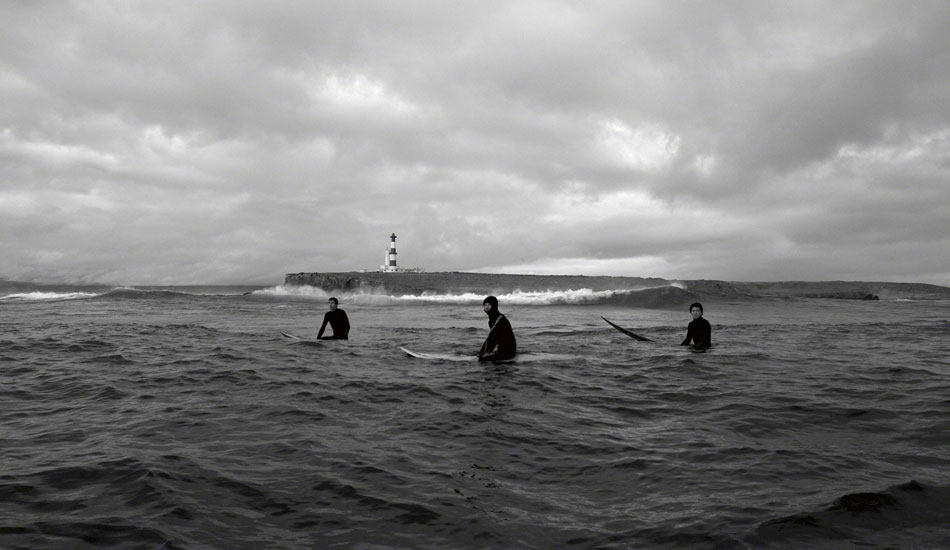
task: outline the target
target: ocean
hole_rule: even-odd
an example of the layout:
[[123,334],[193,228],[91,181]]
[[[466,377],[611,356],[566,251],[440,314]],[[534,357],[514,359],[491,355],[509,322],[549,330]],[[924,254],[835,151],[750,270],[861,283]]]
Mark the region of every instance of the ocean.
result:
[[[524,359],[504,364],[414,359],[398,349],[456,355],[475,354],[488,331],[480,296],[461,293],[412,297],[352,293],[339,296],[352,326],[349,341],[306,342],[281,337],[281,330],[313,339],[326,309],[327,292],[309,287],[170,287],[164,288],[0,287],[0,548],[9,549],[728,549],[946,549],[950,540],[950,300],[841,300],[781,297],[704,300],[715,346],[702,354],[679,346],[691,317],[684,306],[638,308],[586,290],[499,294]],[[606,325],[601,315],[654,341],[638,342]]]

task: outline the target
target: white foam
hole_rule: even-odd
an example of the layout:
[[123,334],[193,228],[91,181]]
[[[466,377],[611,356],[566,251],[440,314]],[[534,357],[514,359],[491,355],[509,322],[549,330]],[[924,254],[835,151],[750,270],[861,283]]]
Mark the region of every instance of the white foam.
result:
[[281,285],[253,291],[250,295],[258,296],[281,297],[305,298],[312,299],[325,299],[331,296],[323,289],[312,286],[290,286]]
[[[609,298],[616,294],[628,293],[630,290],[616,290],[596,291],[586,288],[576,289],[550,291],[522,291],[518,290],[505,294],[496,295],[500,303],[508,305],[540,305],[563,304],[582,304]],[[423,302],[461,304],[474,303],[481,303],[485,296],[481,294],[465,293],[461,294],[439,294],[416,296],[407,295],[396,298],[403,302]]]
[[[302,299],[324,300],[332,296],[339,298],[341,302],[346,302],[365,305],[410,304],[480,304],[486,295],[468,292],[462,293],[425,293],[421,295],[389,295],[378,292],[369,292],[361,290],[356,292],[336,291],[332,294],[321,288],[310,286],[279,286],[254,291],[252,295],[275,297],[280,298],[284,297]],[[584,304],[608,299],[616,295],[628,294],[642,289],[631,289],[595,291],[587,288],[562,290],[530,291],[516,290],[495,295],[503,305],[527,305]]]
[[65,300],[89,298],[100,295],[96,293],[76,292],[61,293],[55,292],[38,292],[16,293],[0,297],[0,300],[44,301],[53,300]]

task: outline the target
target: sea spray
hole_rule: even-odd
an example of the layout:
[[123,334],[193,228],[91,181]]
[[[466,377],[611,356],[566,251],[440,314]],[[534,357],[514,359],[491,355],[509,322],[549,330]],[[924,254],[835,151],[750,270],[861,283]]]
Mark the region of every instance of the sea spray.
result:
[[[673,285],[653,288],[598,290],[586,288],[559,290],[527,291],[515,289],[494,293],[503,306],[586,305],[625,305],[635,307],[674,307],[692,300],[695,296]],[[332,295],[346,302],[364,305],[433,304],[480,304],[486,294],[471,292],[424,292],[420,294],[386,294],[383,289],[359,290],[332,290],[306,285],[280,285],[251,293],[256,297],[278,299],[325,300]]]

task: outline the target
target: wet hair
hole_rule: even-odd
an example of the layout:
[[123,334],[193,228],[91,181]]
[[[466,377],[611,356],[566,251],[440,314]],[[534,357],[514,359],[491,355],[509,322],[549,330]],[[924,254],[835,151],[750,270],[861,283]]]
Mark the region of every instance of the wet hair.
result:
[[339,304],[339,300],[338,299],[334,297],[330,297],[328,300],[328,302],[331,301],[338,305]]
[[498,307],[498,301],[496,297],[492,296],[487,296],[483,301],[483,306],[486,302],[491,304],[493,309],[497,309]]
[[703,311],[703,308],[702,304],[698,302],[695,302],[690,305],[689,310],[691,310],[695,307],[699,308],[702,314]]

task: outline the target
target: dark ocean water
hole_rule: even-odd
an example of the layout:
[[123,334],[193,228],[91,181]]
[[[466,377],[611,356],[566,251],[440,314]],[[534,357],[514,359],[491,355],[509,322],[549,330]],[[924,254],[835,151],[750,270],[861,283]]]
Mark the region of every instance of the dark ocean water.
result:
[[[381,296],[343,297],[353,327],[350,340],[309,343],[283,339],[280,330],[313,337],[325,310],[325,294],[226,288],[23,291],[0,292],[0,549],[243,549],[352,548],[699,549],[950,548],[950,302],[783,299],[707,302],[716,347],[703,354],[677,347],[690,317],[685,309],[640,309],[610,305],[575,305],[572,294],[502,298],[526,360],[500,365],[410,358],[397,349],[472,355],[488,332],[479,297],[457,296],[404,300]],[[658,343],[636,342],[604,324],[601,315],[653,339]]]

